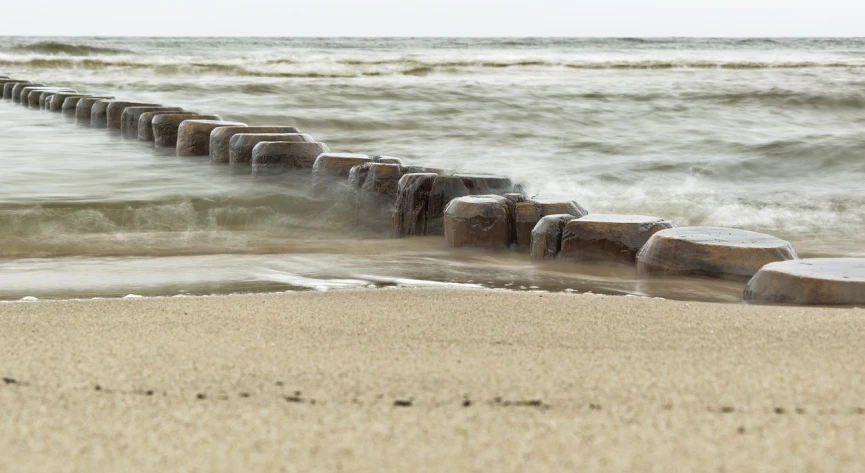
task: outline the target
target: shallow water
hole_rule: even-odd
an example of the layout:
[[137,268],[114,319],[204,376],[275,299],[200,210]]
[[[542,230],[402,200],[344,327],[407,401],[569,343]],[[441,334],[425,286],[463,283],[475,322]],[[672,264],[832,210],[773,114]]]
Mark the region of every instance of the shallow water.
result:
[[[728,226],[766,232],[789,240],[801,256],[864,256],[865,222],[865,39],[674,39],[468,39],[0,38],[0,73],[95,93],[178,106],[256,125],[294,125],[339,151],[400,156],[412,164],[506,174],[533,194],[573,198],[592,212],[658,215],[684,225]],[[229,174],[226,169],[97,130],[77,126],[59,115],[0,103],[0,298],[199,293],[414,284],[434,282],[479,284],[494,287],[585,291],[727,301],[740,300],[742,283],[686,279],[638,279],[631,269],[561,263],[532,266],[525,254],[452,251],[437,238],[386,240],[387,227],[360,228],[354,216],[332,198],[310,198],[305,182],[264,182]]]

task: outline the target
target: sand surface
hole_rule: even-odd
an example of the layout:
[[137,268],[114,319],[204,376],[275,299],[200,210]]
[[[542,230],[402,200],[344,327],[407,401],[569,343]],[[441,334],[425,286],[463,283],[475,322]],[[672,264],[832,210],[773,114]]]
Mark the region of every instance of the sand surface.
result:
[[0,304],[0,441],[0,472],[239,471],[659,471],[856,471],[865,469],[865,310],[791,308],[675,302],[642,298],[433,289],[409,289],[190,298],[49,302]]

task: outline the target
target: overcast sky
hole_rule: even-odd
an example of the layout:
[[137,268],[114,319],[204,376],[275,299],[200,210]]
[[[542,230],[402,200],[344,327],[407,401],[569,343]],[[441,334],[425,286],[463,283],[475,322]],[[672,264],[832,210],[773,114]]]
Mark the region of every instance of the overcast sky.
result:
[[29,1],[16,0],[3,3],[0,35],[167,36],[628,36],[865,36],[865,0],[524,0],[282,0],[41,0]]

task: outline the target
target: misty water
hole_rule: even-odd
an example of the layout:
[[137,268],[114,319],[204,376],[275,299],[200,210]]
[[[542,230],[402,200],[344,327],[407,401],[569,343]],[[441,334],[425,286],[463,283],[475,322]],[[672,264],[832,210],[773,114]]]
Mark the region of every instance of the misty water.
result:
[[[0,73],[129,100],[174,105],[256,125],[294,125],[334,150],[401,157],[409,164],[507,175],[533,195],[574,199],[591,212],[655,215],[686,225],[726,226],[770,233],[791,242],[800,256],[864,256],[865,225],[865,40],[859,39],[652,39],[462,39],[0,38]],[[441,237],[390,239],[388,221],[360,222],[338,197],[312,197],[304,180],[262,181],[232,174],[202,158],[177,158],[173,149],[161,149],[74,123],[59,114],[30,110],[4,100],[0,112],[0,299],[196,294],[438,284],[622,294],[733,302],[741,299],[742,282],[687,278],[638,278],[632,268],[559,261],[533,266],[525,252],[449,250]]]

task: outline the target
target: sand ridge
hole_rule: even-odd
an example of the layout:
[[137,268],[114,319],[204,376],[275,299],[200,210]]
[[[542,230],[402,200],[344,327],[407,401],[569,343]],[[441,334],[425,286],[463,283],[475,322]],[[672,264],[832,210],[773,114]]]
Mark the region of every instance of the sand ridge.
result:
[[452,289],[382,289],[341,292],[0,304],[0,437],[1,471],[540,471],[544,470],[701,471],[863,470],[865,461],[858,442],[865,433],[865,375],[862,341],[865,325],[862,310],[776,307],[680,302],[642,298]]

